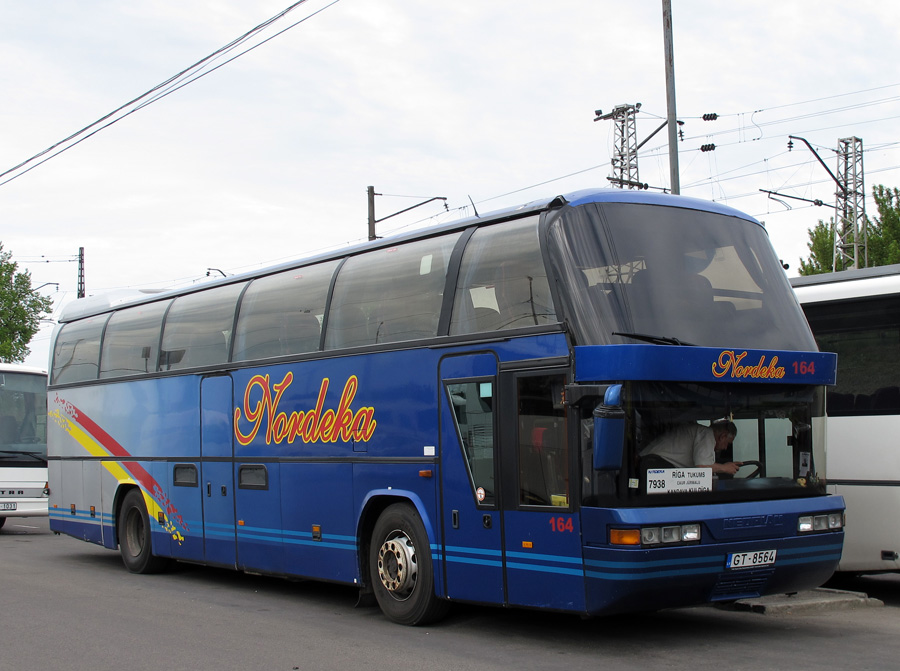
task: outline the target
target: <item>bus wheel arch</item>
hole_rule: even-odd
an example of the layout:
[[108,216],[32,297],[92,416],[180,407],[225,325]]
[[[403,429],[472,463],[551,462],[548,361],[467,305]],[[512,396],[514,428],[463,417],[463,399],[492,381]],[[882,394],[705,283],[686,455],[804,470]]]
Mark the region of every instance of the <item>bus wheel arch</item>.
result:
[[437,597],[435,590],[435,575],[429,540],[423,520],[415,506],[409,500],[393,501],[379,510],[377,515],[368,515],[367,520],[375,519],[371,531],[366,536],[365,551],[369,584],[381,609],[388,618],[397,623],[412,626],[426,624],[441,618],[446,614],[449,603]]
[[151,526],[142,491],[138,486],[122,488],[117,494],[116,517],[116,534],[121,556],[126,567],[132,573],[145,574],[158,573],[166,569],[169,563],[167,558],[156,556],[152,552]]

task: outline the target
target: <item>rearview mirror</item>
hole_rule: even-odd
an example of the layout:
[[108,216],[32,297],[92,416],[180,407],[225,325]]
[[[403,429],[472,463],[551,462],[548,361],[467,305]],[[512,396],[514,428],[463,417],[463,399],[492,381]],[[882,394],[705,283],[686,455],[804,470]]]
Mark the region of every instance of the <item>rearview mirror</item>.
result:
[[622,384],[612,385],[606,390],[603,402],[594,409],[593,414],[594,427],[593,436],[593,469],[598,470],[619,470],[622,466],[622,459],[625,430],[625,412],[621,404]]

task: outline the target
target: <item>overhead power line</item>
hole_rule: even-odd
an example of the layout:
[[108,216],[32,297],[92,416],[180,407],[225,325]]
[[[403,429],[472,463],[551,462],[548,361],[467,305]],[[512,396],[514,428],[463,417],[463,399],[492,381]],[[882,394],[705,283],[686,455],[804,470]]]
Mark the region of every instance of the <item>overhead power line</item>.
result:
[[283,18],[308,0],[299,0],[280,12],[209,55],[137,97],[42,151],[0,174],[0,186],[5,185],[130,115],[207,75],[322,12],[341,0],[335,0],[270,36],[250,46],[212,68],[212,63],[224,55],[237,49]]

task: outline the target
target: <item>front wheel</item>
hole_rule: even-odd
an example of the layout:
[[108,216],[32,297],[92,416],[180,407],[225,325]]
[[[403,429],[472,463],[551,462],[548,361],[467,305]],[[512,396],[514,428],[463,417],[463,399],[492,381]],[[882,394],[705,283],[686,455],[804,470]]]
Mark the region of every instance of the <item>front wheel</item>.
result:
[[396,623],[415,626],[432,622],[444,616],[449,606],[448,602],[438,599],[435,594],[433,564],[426,533],[421,518],[415,509],[407,504],[392,504],[382,513],[375,524],[369,555],[369,570],[375,596],[381,609],[387,617]]
[[133,573],[143,574],[158,573],[164,570],[168,564],[168,559],[152,555],[151,530],[142,492],[138,489],[132,489],[126,494],[120,509],[117,523],[120,552],[126,568]]

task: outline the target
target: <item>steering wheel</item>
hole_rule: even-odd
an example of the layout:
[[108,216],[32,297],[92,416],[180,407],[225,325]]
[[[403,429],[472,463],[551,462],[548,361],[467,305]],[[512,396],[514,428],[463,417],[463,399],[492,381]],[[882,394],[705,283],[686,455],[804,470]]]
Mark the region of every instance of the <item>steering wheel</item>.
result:
[[739,469],[745,466],[754,466],[757,468],[745,477],[744,475],[745,479],[748,479],[760,476],[762,463],[760,461],[754,460],[747,460],[742,462],[742,464]]

